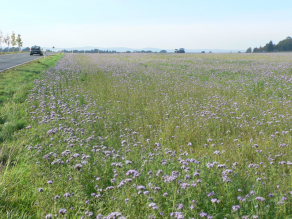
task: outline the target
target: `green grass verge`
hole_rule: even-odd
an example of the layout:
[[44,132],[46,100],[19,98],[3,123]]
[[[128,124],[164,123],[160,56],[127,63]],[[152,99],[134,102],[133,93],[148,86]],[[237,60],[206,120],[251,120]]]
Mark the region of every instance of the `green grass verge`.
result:
[[50,56],[45,59],[40,59],[4,72],[0,74],[0,172],[3,172],[3,168],[13,164],[14,165],[18,162],[19,148],[20,144],[18,143],[25,141],[16,133],[26,127],[28,117],[26,111],[25,103],[29,90],[34,87],[34,80],[40,77],[41,73],[53,66],[55,63],[62,55],[53,55],[55,56]]

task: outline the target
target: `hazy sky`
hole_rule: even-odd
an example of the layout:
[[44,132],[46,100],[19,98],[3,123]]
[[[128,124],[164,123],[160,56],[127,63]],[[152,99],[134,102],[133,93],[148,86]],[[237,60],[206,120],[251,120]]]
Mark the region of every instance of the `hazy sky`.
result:
[[86,46],[109,47],[127,47],[140,49],[147,47],[154,47],[164,49],[170,49],[182,47],[189,49],[244,49],[263,45],[272,39],[275,44],[288,36],[292,36],[292,0],[245,0],[241,1],[229,0],[69,0],[16,0],[12,1],[0,1],[0,28],[5,34],[14,31],[21,34],[24,42],[24,46],[39,45],[47,47],[53,46],[58,47],[81,47]]

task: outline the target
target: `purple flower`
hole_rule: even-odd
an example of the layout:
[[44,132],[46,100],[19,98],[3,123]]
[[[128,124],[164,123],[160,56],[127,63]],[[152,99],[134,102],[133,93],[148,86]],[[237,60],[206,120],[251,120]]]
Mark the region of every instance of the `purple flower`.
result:
[[128,164],[132,164],[132,161],[126,160],[125,163]]
[[43,192],[43,188],[39,188],[38,190],[39,192]]
[[282,201],[286,201],[287,199],[284,195],[281,199]]
[[62,196],[67,197],[71,197],[71,194],[70,193],[66,193]]
[[218,200],[215,198],[216,199],[211,199],[211,202],[214,203]]
[[172,217],[174,217],[178,219],[184,219],[184,217],[181,212],[173,212],[169,215]]
[[145,186],[140,185],[135,188],[138,190],[145,190]]
[[178,211],[179,210],[183,208],[183,204],[179,203],[177,206]]
[[150,203],[148,206],[153,209],[158,210],[158,208],[156,204],[157,203]]
[[45,217],[45,219],[52,219],[52,218],[51,214],[47,214]]
[[114,189],[114,186],[110,186],[106,188],[106,190],[110,190]]
[[233,207],[232,205],[232,210],[235,211],[240,210],[242,208],[238,205],[234,205]]
[[215,196],[215,192],[214,191],[210,192],[207,196],[209,197],[212,196]]
[[191,185],[188,183],[181,183],[180,185],[182,189],[186,189]]
[[208,214],[204,212],[201,212],[200,215],[200,217],[207,217]]
[[63,215],[65,214],[67,210],[65,209],[61,209],[60,208],[59,213]]
[[109,214],[106,218],[110,218],[108,219],[113,218],[111,219],[119,218],[119,216],[123,215],[119,212],[113,212]]
[[256,197],[255,200],[258,200],[262,202],[265,201],[265,198],[261,197]]
[[98,214],[96,217],[96,219],[102,219],[103,217],[103,215],[102,214]]
[[83,167],[82,164],[76,164],[74,167],[74,169],[79,170]]
[[192,175],[195,176],[200,176],[200,173],[196,172]]
[[52,184],[53,182],[54,181],[51,180],[47,181],[47,184]]
[[215,203],[219,204],[220,202],[220,200],[219,200],[215,198],[216,199],[211,199],[212,204],[213,203]]

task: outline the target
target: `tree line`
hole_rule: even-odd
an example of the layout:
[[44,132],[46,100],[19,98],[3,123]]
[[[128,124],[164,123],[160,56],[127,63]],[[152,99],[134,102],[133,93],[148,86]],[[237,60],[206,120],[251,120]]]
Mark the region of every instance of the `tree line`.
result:
[[246,53],[251,53],[251,52],[255,53],[262,52],[277,52],[288,51],[292,51],[292,39],[289,35],[287,38],[281,41],[277,44],[275,44],[271,41],[264,46],[265,47],[259,46],[261,47],[255,47],[253,50],[250,46],[246,51]]
[[8,53],[10,45],[12,46],[13,50],[14,53],[14,49],[17,44],[19,52],[21,51],[21,49],[22,45],[23,47],[23,44],[20,33],[16,38],[16,35],[13,30],[11,35],[8,34],[8,32],[5,36],[1,30],[0,31],[0,49],[2,54],[2,43],[7,44],[8,47],[7,50]]
[[[63,51],[65,53],[85,53],[83,52],[88,53],[121,53],[123,52],[118,52],[115,50],[104,50],[96,49],[93,49],[89,50],[84,50],[86,51],[82,50],[60,50]],[[133,50],[135,51],[130,52],[132,51],[126,51],[123,53],[156,53],[158,52],[154,52],[150,50],[145,50],[147,51],[143,50],[139,51],[137,50]],[[158,53],[167,53],[167,51],[166,50],[162,50]]]

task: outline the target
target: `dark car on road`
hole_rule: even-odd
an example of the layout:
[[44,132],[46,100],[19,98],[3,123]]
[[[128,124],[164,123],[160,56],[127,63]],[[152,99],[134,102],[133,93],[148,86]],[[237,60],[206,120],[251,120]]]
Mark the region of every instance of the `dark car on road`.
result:
[[43,55],[43,51],[42,51],[40,46],[35,46],[37,45],[33,46],[32,46],[30,50],[30,55],[39,54],[41,57]]

